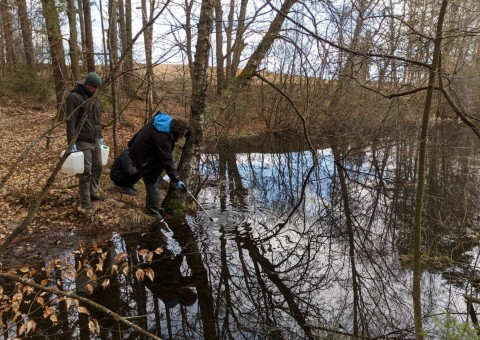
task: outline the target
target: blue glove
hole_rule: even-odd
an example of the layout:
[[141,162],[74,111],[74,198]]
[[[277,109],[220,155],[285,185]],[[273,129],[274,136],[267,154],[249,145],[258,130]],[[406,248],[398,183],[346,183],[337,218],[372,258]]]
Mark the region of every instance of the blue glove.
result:
[[74,144],[71,151],[73,154],[73,152],[77,152],[78,150],[76,144]]
[[105,139],[101,138],[99,140],[100,145],[104,145],[104,140]]
[[177,188],[182,191],[185,192],[187,191],[187,189],[183,181],[178,181],[176,184]]

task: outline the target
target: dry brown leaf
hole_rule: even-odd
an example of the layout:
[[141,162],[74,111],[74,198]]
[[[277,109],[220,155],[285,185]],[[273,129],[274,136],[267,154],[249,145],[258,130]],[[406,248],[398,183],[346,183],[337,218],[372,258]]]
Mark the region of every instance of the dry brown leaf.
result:
[[51,306],[45,306],[43,315],[44,317],[45,318],[46,318],[55,313],[55,308]]
[[116,265],[112,265],[111,269],[111,273],[114,274],[114,273],[118,273],[118,266]]
[[89,294],[93,294],[94,288],[91,284],[87,284],[86,286],[87,290],[91,293]]
[[159,255],[163,253],[163,251],[164,251],[162,247],[158,247],[154,252]]
[[144,270],[140,268],[136,270],[135,275],[138,281],[143,281],[145,274]]
[[95,273],[93,269],[94,268],[89,267],[87,271],[87,275],[92,281],[96,281],[97,278]]
[[141,257],[142,256],[147,253],[148,253],[148,249],[140,249],[138,253]]
[[153,282],[155,275],[154,271],[150,268],[145,268],[145,273],[149,279]]
[[105,279],[102,283],[102,286],[104,289],[107,288],[110,283],[110,280],[109,279]]
[[58,323],[58,320],[56,315],[54,314],[53,313],[50,317],[50,319],[52,322],[54,324]]
[[28,325],[26,324],[28,323],[24,323],[24,325],[23,323],[18,332],[18,333],[20,336],[23,335],[23,334],[26,330]]
[[24,273],[28,273],[29,272],[29,268],[27,267],[22,267],[20,270],[20,272]]
[[39,296],[39,298],[38,296],[36,300],[37,302],[38,303],[42,306],[44,305],[44,300],[43,298]]
[[83,306],[79,306],[78,308],[78,312],[81,313],[89,315],[89,314],[88,310],[84,307]]
[[96,319],[92,319],[88,324],[90,332],[94,334],[99,334],[100,332],[100,327],[98,321]]
[[128,276],[129,271],[129,267],[127,266],[125,267],[124,267],[122,271],[125,276]]
[[145,259],[147,263],[151,263],[153,258],[153,252],[148,252],[148,253]]

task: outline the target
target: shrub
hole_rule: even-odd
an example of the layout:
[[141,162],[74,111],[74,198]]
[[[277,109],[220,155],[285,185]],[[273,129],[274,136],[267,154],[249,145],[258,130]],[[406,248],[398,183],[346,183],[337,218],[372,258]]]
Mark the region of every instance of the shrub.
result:
[[53,96],[54,92],[52,84],[49,83],[47,78],[39,76],[25,65],[24,64],[20,64],[8,71],[4,77],[0,91],[2,94],[17,93],[27,94],[32,96],[36,99],[43,99],[47,101]]

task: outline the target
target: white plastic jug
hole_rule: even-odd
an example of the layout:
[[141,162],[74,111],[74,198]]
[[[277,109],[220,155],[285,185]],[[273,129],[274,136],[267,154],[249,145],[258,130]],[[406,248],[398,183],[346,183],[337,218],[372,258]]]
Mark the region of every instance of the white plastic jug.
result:
[[106,165],[108,161],[109,151],[109,147],[105,145],[101,145],[101,149],[102,165],[104,166]]
[[[65,174],[73,176],[77,174],[82,174],[84,171],[84,156],[83,152],[79,151],[76,152],[72,153],[66,158],[66,159],[62,166],[62,172],[67,173]],[[61,157],[65,153],[65,149],[63,152],[62,150]]]

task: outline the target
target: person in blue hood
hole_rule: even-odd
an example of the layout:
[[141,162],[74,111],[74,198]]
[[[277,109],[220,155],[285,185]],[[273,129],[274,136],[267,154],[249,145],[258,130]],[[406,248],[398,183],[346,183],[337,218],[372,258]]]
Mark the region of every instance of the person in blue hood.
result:
[[140,129],[128,143],[130,158],[140,172],[146,187],[146,209],[148,214],[156,218],[162,218],[160,211],[160,175],[164,169],[172,182],[176,184],[177,188],[183,191],[187,191],[185,185],[180,179],[173,160],[173,150],[176,142],[187,134],[189,130],[189,125],[187,121],[182,119],[175,119],[163,112],[158,112],[154,117],[152,121]]

